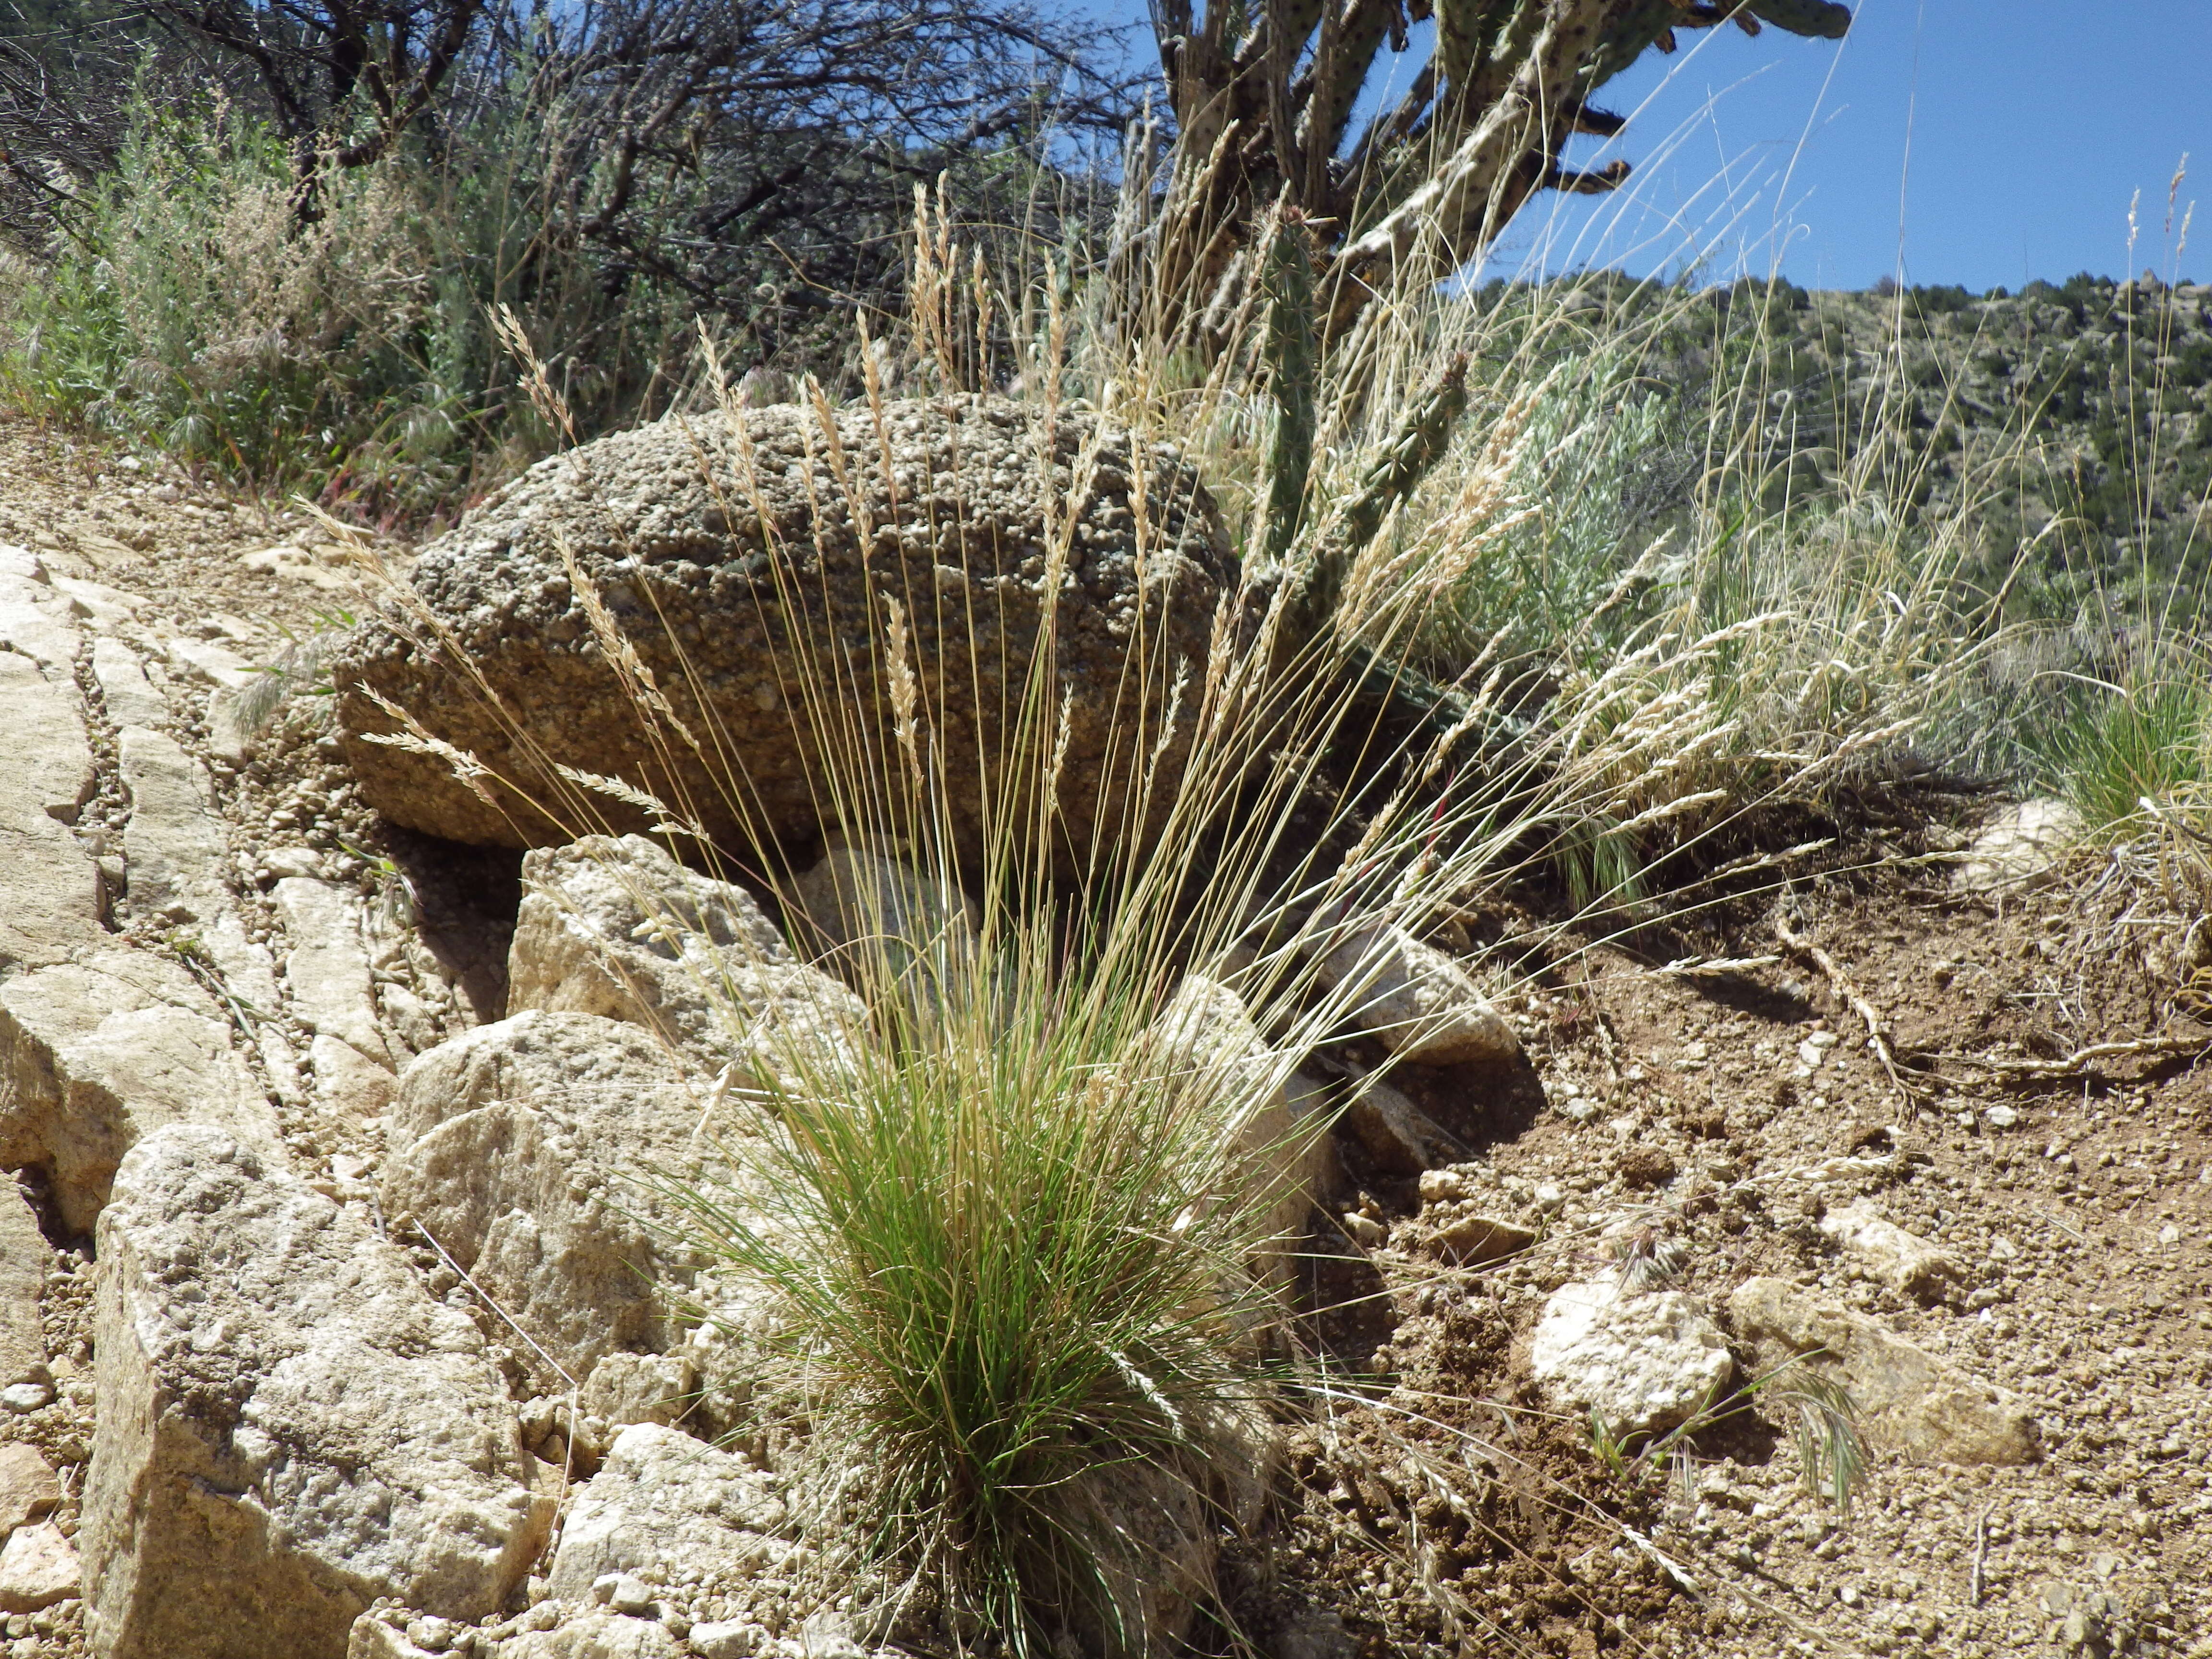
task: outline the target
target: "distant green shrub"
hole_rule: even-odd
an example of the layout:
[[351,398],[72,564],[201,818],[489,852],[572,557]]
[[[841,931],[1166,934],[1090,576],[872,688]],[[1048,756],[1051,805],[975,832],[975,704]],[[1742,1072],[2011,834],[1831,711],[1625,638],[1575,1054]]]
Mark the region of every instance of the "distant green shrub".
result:
[[410,143],[371,167],[319,169],[312,204],[302,209],[295,160],[268,129],[221,102],[165,112],[143,100],[117,167],[79,193],[42,268],[23,270],[0,329],[0,392],[33,410],[76,419],[270,491],[307,491],[375,516],[416,518],[464,502],[476,489],[547,449],[552,436],[523,395],[491,323],[495,307],[512,307],[528,334],[548,345],[562,394],[580,420],[593,426],[652,406],[690,343],[690,310],[644,277],[611,283],[584,252],[549,244],[531,182],[532,121],[523,110],[451,137],[442,158]]

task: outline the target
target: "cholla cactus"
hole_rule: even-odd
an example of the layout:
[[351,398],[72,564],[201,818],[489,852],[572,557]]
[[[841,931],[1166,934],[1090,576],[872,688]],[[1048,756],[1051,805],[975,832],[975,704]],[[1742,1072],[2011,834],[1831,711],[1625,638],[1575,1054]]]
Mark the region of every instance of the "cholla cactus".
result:
[[[1593,174],[1566,169],[1559,159],[1571,134],[1617,132],[1622,122],[1590,104],[1599,88],[1650,50],[1673,51],[1677,32],[1733,22],[1755,34],[1765,22],[1796,35],[1840,38],[1851,13],[1831,0],[1153,0],[1152,14],[1176,129],[1170,181],[1157,222],[1152,324],[1201,351],[1222,343],[1255,281],[1269,211],[1279,204],[1297,212],[1319,244],[1315,280],[1327,307],[1327,331],[1340,331],[1374,294],[1407,277],[1431,281],[1479,252],[1535,190],[1610,191],[1627,175],[1625,161]],[[1407,52],[1409,22],[1435,20],[1434,52],[1398,100],[1354,120],[1383,51]]]

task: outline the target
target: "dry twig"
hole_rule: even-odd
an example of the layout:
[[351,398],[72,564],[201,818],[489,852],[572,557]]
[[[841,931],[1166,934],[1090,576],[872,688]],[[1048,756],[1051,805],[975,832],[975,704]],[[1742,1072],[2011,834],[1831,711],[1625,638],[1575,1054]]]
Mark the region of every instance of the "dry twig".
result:
[[1791,953],[1816,969],[1868,1028],[1869,1043],[1904,1103],[1906,1117],[1917,1116],[1920,1097],[1897,1063],[1887,1025],[1879,1009],[1863,994],[1831,955],[1792,927],[1786,915],[1778,910],[1773,925],[1778,939]]

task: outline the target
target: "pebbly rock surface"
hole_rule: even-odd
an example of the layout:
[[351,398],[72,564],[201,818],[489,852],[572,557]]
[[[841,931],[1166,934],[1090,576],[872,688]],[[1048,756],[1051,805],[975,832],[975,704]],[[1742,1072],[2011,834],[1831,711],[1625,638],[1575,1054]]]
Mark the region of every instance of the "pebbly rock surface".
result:
[[81,1532],[95,1650],[107,1659],[342,1659],[353,1621],[380,1595],[395,1595],[435,1615],[472,1620],[500,1607],[543,1545],[550,1505],[534,1492],[507,1393],[467,1316],[432,1301],[406,1261],[356,1209],[341,1208],[218,1129],[174,1126],[154,1134],[127,1158],[98,1228],[97,1383],[100,1404]]
[[[333,668],[341,739],[368,800],[397,822],[450,839],[513,847],[567,839],[541,811],[496,784],[491,805],[455,779],[442,759],[369,741],[396,731],[380,695],[523,791],[548,801],[571,796],[543,761],[614,777],[698,811],[718,839],[804,841],[822,828],[823,745],[860,742],[895,753],[890,599],[903,607],[913,664],[963,838],[981,844],[981,769],[1008,738],[1000,710],[1018,704],[1048,614],[1042,587],[1061,557],[1050,619],[1056,646],[1041,706],[1066,713],[1057,799],[1072,843],[1086,848],[1097,825],[1121,830],[1128,757],[1158,750],[1171,781],[1188,753],[1198,700],[1182,698],[1170,732],[1135,711],[1166,709],[1179,674],[1202,681],[1217,609],[1239,580],[1211,497],[1172,451],[1144,449],[1088,414],[1063,413],[1048,441],[1036,407],[982,396],[892,403],[878,419],[864,404],[837,412],[834,435],[797,404],[748,411],[744,447],[717,422],[659,421],[538,465],[422,553],[411,578],[422,616],[392,614],[359,631]],[[718,761],[702,764],[681,738],[654,744],[601,648],[562,564],[565,544],[683,724]],[[643,814],[597,795],[609,822],[641,825]],[[1071,523],[1044,505],[1071,489],[1080,497]],[[1040,492],[1041,462],[1048,449],[1054,490]],[[1155,824],[1174,795],[1156,790]]]
[[662,1346],[672,1339],[667,1291],[688,1276],[653,1225],[670,1220],[651,1183],[662,1176],[696,1176],[738,1130],[728,1095],[680,1076],[656,1037],[639,1026],[587,1014],[529,1012],[468,1033],[416,1059],[403,1077],[386,1125],[388,1142],[381,1188],[385,1212],[403,1231],[420,1225],[568,1376],[582,1382],[605,1357],[620,1349]]

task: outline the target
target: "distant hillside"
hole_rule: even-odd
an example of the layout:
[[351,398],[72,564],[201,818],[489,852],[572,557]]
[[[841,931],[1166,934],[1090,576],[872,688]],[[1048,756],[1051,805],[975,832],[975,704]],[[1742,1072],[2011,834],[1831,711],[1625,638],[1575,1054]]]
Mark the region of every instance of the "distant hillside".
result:
[[[1674,472],[1693,479],[1723,459],[1756,462],[1770,504],[1830,495],[1848,476],[1913,510],[1954,512],[1969,504],[1984,524],[1993,576],[2011,565],[2014,548],[2032,541],[2035,551],[2020,596],[2063,608],[2090,587],[2200,586],[2208,568],[2207,495],[2212,489],[2212,286],[2166,284],[2148,274],[2127,283],[2086,276],[1978,295],[1954,286],[1842,293],[1747,281],[1695,294],[1654,290],[1609,274],[1584,277],[1530,307],[1632,340],[1640,384],[1663,395],[1675,444],[1689,450]],[[1490,302],[1528,306],[1529,291],[1493,285],[1482,295]]]

